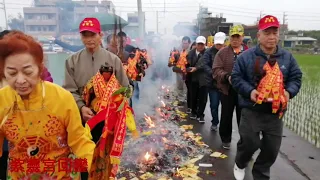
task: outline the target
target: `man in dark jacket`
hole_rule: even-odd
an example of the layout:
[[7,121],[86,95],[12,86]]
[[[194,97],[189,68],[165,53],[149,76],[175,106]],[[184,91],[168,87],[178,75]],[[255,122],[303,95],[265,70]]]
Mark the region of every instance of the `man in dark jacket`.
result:
[[137,48],[129,44],[127,44],[127,37],[126,33],[121,31],[122,32],[120,32],[117,34],[119,38],[122,38],[123,40],[123,46],[125,50],[126,51],[130,53],[134,52],[136,49]]
[[199,122],[204,123],[204,111],[206,106],[207,100],[207,91],[206,87],[200,87],[199,82],[199,74],[202,70],[201,69],[197,70],[196,66],[198,62],[203,55],[205,51],[206,38],[202,36],[198,36],[196,40],[196,48],[192,50],[188,53],[187,58],[188,64],[186,82],[187,80],[187,86],[188,91],[192,90],[189,92],[191,96],[191,119],[197,119]]
[[[118,43],[116,42],[115,44],[113,41],[113,36],[115,35],[111,34],[107,36],[106,40],[107,44],[107,48],[106,49],[111,52],[118,56],[119,56],[119,49],[117,45]],[[128,64],[128,60],[130,55],[127,51],[123,50],[123,58],[121,60],[124,66],[126,66]],[[129,78],[128,77],[130,85],[134,87],[135,83]],[[129,103],[132,108],[133,106],[133,102],[131,97],[130,99],[130,103]],[[122,37],[117,37],[120,38]],[[134,93],[136,93],[135,91]],[[137,87],[137,84],[136,85]]]
[[[107,36],[106,40],[107,44],[107,48],[106,49],[111,52],[117,55],[118,57],[120,52],[119,51],[118,42],[112,42],[113,40],[113,36],[115,35],[111,34]],[[128,52],[124,50],[123,51],[123,56],[125,56],[121,60],[123,64],[127,64],[129,57],[129,52]],[[121,38],[120,36],[119,38]]]
[[[299,91],[301,86],[302,73],[296,61],[291,53],[277,46],[279,39],[279,23],[276,17],[267,15],[259,21],[259,27],[258,38],[260,44],[255,47],[250,49],[239,56],[234,67],[231,77],[232,84],[234,88],[239,94],[239,102],[242,109],[241,121],[239,129],[240,139],[237,146],[237,152],[234,169],[234,175],[237,180],[243,180],[245,176],[245,169],[257,149],[262,149],[256,161],[252,170],[253,179],[266,180],[270,180],[270,168],[276,160],[281,144],[283,128],[283,123],[282,118],[289,99],[295,97]],[[260,140],[260,132],[262,135],[262,140]]]
[[244,30],[243,26],[237,25],[231,28],[229,33],[230,37],[230,45],[220,50],[215,57],[213,64],[213,77],[217,82],[217,87],[221,92],[221,119],[220,123],[219,132],[221,139],[222,143],[222,147],[227,150],[230,149],[230,145],[232,137],[233,115],[234,109],[236,109],[236,115],[238,127],[240,123],[241,110],[238,105],[238,94],[234,90],[231,85],[231,73],[236,60],[237,56],[247,49],[247,46],[243,44]]
[[217,131],[217,127],[219,123],[218,111],[220,100],[220,94],[216,86],[216,80],[213,79],[213,75],[212,66],[215,56],[222,47],[223,49],[226,38],[226,34],[222,32],[219,32],[215,34],[214,39],[214,46],[206,50],[206,51],[203,57],[201,58],[196,66],[197,69],[202,69],[202,70],[199,76],[200,77],[199,81],[200,87],[204,86],[207,87],[207,91],[209,95],[211,113],[212,117],[212,123],[211,130],[213,131]]

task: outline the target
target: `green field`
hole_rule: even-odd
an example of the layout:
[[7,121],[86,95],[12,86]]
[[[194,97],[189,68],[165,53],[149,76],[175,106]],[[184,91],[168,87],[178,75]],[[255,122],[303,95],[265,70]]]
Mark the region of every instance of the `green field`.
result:
[[297,60],[299,64],[302,69],[303,73],[303,77],[304,81],[310,82],[313,83],[320,83],[319,77],[320,75],[320,55],[305,55],[297,54],[293,56],[297,59]]
[[289,105],[288,110],[284,118],[285,123],[287,127],[288,127],[299,135],[304,138],[317,147],[320,148],[320,93],[319,95],[320,87],[320,82],[319,78],[320,74],[320,55],[294,55],[298,62],[303,72],[303,76],[302,87],[298,95],[290,101]]

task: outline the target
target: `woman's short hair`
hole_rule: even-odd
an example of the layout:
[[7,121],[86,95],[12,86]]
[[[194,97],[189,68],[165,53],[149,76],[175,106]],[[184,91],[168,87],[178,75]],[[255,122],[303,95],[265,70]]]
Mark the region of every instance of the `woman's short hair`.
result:
[[39,75],[42,73],[43,67],[43,61],[44,57],[43,50],[40,44],[32,37],[23,33],[24,32],[18,31],[12,31],[3,36],[3,37],[0,41],[0,74],[3,74],[4,70],[4,63],[6,58],[12,55],[24,53],[27,53],[31,55],[35,60],[39,67],[40,72]]

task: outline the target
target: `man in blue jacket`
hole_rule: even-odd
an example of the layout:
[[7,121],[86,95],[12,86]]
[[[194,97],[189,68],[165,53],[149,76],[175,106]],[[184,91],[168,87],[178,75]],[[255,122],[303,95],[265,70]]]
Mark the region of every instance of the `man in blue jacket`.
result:
[[[259,22],[259,30],[258,34],[259,44],[255,47],[248,50],[239,56],[234,67],[231,77],[233,87],[239,94],[239,103],[242,108],[242,112],[241,121],[239,129],[240,139],[237,146],[237,151],[234,169],[234,175],[237,180],[243,180],[245,176],[245,170],[254,153],[259,149],[262,149],[255,162],[252,172],[253,178],[257,180],[270,180],[270,168],[274,163],[277,157],[281,144],[283,128],[282,114],[285,113],[285,108],[289,100],[297,95],[301,86],[302,73],[295,59],[291,53],[281,48],[277,45],[279,41],[279,22],[276,17],[268,15],[262,18]],[[260,140],[260,132],[262,136]]]

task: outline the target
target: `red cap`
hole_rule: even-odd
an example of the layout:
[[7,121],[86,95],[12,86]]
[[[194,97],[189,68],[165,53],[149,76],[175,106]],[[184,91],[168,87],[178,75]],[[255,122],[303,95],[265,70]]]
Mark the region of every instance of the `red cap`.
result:
[[261,19],[260,18],[259,25],[259,30],[264,30],[271,27],[275,27],[279,28],[280,24],[278,20],[275,16],[268,15],[266,16]]
[[79,31],[80,33],[84,31],[89,31],[95,33],[100,33],[101,31],[101,26],[99,20],[95,18],[86,18],[80,23],[79,27]]

